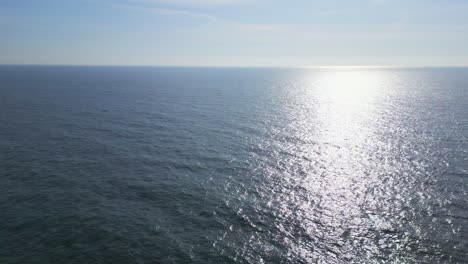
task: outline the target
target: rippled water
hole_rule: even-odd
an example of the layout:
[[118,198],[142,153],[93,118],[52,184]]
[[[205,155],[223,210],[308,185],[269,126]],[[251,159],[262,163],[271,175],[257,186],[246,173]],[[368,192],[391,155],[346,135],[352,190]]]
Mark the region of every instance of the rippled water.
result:
[[0,70],[0,263],[376,263],[385,262],[408,263],[463,263],[468,257],[468,69],[254,69],[2,66]]

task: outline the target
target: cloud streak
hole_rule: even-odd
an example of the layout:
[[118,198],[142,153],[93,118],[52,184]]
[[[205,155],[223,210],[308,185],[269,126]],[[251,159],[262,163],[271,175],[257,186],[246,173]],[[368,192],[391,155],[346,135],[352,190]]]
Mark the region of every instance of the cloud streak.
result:
[[277,24],[259,23],[244,23],[228,20],[221,17],[216,16],[204,13],[196,12],[183,9],[169,8],[162,7],[130,4],[114,4],[112,5],[121,8],[145,12],[150,12],[158,15],[169,16],[180,16],[203,21],[211,23],[221,24],[227,26],[231,29],[252,32],[277,32],[287,30],[290,26]]
[[245,0],[132,0],[132,2],[141,2],[157,4],[161,4],[174,6],[189,7],[204,7],[217,6],[228,5],[237,4],[241,2],[245,2]]
[[168,8],[152,6],[146,6],[131,4],[126,4],[116,3],[111,5],[116,7],[134,10],[154,13],[159,15],[170,16],[181,16],[188,17],[194,19],[202,20],[212,22],[218,22],[222,20],[219,17],[203,13],[185,10],[183,9]]

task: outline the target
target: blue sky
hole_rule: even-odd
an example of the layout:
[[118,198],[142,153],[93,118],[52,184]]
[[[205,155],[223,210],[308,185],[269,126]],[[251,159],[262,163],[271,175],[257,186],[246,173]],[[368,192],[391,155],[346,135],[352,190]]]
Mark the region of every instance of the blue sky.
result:
[[307,0],[271,1],[265,0],[0,0],[0,64],[49,64],[136,65],[231,66],[263,66],[294,67],[340,65],[416,66],[468,66],[468,1],[462,0]]

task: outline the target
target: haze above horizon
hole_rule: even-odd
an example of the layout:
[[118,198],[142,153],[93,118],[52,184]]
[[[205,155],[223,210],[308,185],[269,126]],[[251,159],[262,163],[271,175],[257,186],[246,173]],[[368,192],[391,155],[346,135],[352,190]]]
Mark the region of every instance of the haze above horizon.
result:
[[369,65],[378,66],[420,67],[468,66],[468,2],[460,0],[442,1],[363,0],[355,1],[334,0],[330,1],[312,1],[298,0],[287,2],[260,0],[80,0],[75,1],[43,0],[0,0],[0,64],[120,65],[200,66],[295,67],[314,67],[325,65],[355,66],[360,67]]

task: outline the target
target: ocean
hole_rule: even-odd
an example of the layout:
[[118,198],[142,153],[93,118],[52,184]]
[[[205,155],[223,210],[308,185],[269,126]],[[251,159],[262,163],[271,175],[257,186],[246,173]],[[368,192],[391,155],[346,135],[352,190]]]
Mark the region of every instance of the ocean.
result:
[[0,263],[458,263],[468,262],[468,68],[365,69],[361,68],[307,69],[62,66],[0,66]]

